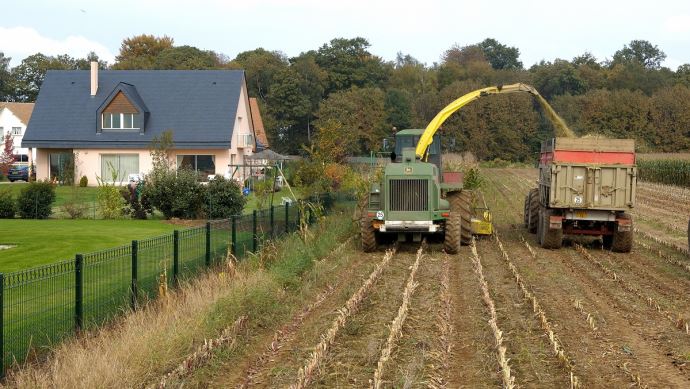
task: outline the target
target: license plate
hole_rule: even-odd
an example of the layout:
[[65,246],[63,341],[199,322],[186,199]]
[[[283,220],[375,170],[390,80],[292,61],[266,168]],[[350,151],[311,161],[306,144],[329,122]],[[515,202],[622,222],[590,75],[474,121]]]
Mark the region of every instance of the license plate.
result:
[[587,216],[587,212],[585,211],[575,211],[575,216],[576,218],[585,219]]

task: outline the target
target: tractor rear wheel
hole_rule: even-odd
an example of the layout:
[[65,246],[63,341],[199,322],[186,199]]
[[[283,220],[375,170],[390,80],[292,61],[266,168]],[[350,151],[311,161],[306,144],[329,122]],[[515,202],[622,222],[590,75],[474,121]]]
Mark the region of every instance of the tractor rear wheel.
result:
[[376,250],[377,246],[376,231],[373,226],[372,221],[372,217],[368,216],[368,211],[366,205],[362,209],[360,219],[361,238],[362,250],[365,252],[372,252]]
[[618,217],[621,219],[626,219],[630,220],[630,231],[618,231],[618,224],[615,225],[611,243],[611,249],[613,252],[628,253],[631,251],[633,242],[633,226],[632,215],[624,213]]
[[529,204],[527,226],[528,232],[532,233],[536,233],[538,229],[539,221],[540,223],[539,212],[540,207],[539,198],[539,192],[537,188],[532,188],[528,194],[529,200]]
[[541,228],[541,241],[540,243],[542,248],[551,249],[560,249],[562,245],[563,235],[563,229],[550,229],[550,218],[553,214],[553,211],[548,209],[544,209],[541,214],[542,215],[541,219],[542,223]]

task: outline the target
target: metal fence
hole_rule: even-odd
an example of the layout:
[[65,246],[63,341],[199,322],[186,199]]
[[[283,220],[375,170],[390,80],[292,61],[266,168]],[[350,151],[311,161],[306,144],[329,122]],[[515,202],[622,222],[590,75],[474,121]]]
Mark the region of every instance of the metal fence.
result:
[[[177,230],[170,234],[134,241],[127,245],[85,254],[76,254],[73,259],[7,274],[0,273],[0,378],[4,375],[5,367],[15,362],[20,363],[45,350],[65,338],[84,330],[99,326],[127,310],[136,309],[138,304],[157,297],[162,286],[174,287],[179,279],[192,276],[223,261],[229,251],[238,258],[243,258],[250,252],[256,252],[264,241],[297,230],[301,219],[311,222],[313,218],[309,210],[302,216],[298,206],[286,204],[227,219],[209,221],[203,226]],[[319,196],[324,210],[329,211],[336,200],[343,200],[335,195]]]

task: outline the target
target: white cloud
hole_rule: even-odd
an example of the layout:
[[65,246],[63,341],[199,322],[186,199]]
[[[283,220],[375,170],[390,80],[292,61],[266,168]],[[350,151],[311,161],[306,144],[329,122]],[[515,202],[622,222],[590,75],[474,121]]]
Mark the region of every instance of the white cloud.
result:
[[48,55],[52,55],[67,54],[74,57],[79,58],[85,57],[90,51],[94,51],[98,55],[101,60],[105,60],[112,63],[115,56],[107,47],[100,43],[88,39],[82,36],[68,36],[62,39],[55,39],[41,35],[38,31],[32,28],[19,26],[10,28],[0,27],[0,51],[3,51],[6,56],[12,57],[12,66],[19,64],[23,58],[39,52]]
[[680,15],[669,16],[664,22],[664,28],[667,32],[675,34],[681,34],[690,33],[690,15],[684,14],[678,14]]

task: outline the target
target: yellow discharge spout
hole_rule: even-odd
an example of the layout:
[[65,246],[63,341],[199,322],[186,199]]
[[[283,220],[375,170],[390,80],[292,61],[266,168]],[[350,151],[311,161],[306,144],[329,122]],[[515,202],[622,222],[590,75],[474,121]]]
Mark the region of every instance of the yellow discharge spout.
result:
[[503,94],[520,92],[529,93],[535,97],[545,112],[548,118],[554,126],[556,135],[563,137],[575,137],[574,133],[535,88],[529,85],[521,83],[502,86],[493,86],[480,89],[467,93],[449,104],[440,111],[430,122],[427,126],[418,143],[416,149],[416,154],[418,158],[425,160],[427,151],[433,140],[434,135],[440,127],[451,115],[464,106],[479,98],[494,94]]

